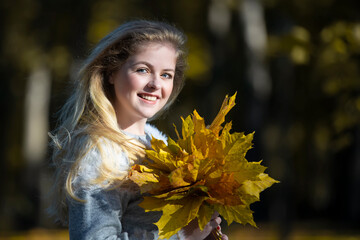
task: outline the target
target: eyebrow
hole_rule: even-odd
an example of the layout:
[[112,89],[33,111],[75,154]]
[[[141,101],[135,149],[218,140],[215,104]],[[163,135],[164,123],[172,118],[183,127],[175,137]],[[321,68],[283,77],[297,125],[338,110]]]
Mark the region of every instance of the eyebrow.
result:
[[[144,61],[140,61],[138,62],[134,62],[130,65],[133,66],[140,64],[143,64],[148,66],[152,68],[154,67],[153,65],[148,62]],[[163,71],[170,71],[175,72],[175,69],[171,69],[171,68],[169,69],[163,69]]]

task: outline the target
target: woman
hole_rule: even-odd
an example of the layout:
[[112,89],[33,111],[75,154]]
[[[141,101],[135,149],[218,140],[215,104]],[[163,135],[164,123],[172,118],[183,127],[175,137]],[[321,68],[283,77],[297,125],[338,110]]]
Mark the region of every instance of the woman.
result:
[[[161,212],[146,212],[138,205],[142,198],[136,185],[127,179],[129,168],[135,163],[140,163],[145,156],[145,148],[149,148],[151,136],[166,141],[165,137],[154,127],[146,122],[168,108],[182,89],[184,72],[186,65],[185,36],[174,27],[165,23],[140,20],[125,23],[101,40],[83,64],[73,92],[61,111],[59,126],[52,136],[54,149],[53,160],[56,170],[52,213],[58,217],[60,221],[69,225],[70,239],[157,239],[158,231],[154,223],[161,217]],[[218,228],[221,220],[216,213],[202,232],[195,223],[191,223],[170,239],[205,239],[213,229]]]

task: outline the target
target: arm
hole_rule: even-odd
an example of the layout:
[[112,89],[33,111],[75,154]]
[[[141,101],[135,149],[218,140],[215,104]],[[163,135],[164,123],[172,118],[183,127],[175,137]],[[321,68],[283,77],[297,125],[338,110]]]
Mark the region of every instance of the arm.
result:
[[[157,234],[156,226],[151,224],[159,219],[159,215],[152,212],[146,213],[138,205],[141,199],[136,198],[135,202],[131,195],[125,191],[112,190],[108,191],[99,189],[92,191],[82,191],[81,198],[87,201],[84,204],[75,200],[69,200],[69,228],[70,240],[101,240],[105,239],[110,240],[152,240],[157,239]],[[168,240],[179,240],[176,234]],[[128,229],[130,232],[124,232],[124,229]],[[154,229],[149,228],[150,224]]]
[[[88,153],[80,163],[79,172],[73,183],[73,185],[76,190],[75,195],[81,199],[85,200],[85,202],[79,202],[73,199],[68,199],[69,215],[69,229],[70,239],[81,240],[95,239],[128,240],[155,240],[156,231],[156,226],[152,223],[160,217],[152,213],[145,213],[143,209],[137,205],[141,200],[141,196],[134,183],[124,181],[121,186],[111,186],[107,189],[100,185],[90,183],[98,176],[101,157],[97,150],[93,150]],[[119,169],[126,171],[128,167],[128,160],[123,154],[111,156],[118,161]]]
[[[81,239],[89,239],[128,240],[127,233],[123,233],[123,227],[121,223],[121,219],[126,209],[126,204],[128,200],[127,196],[124,192],[117,189],[105,189],[99,185],[94,185],[90,184],[93,180],[97,178],[101,164],[101,157],[99,153],[96,149],[93,149],[81,160],[78,174],[73,182],[73,186],[76,191],[75,195],[79,198],[84,200],[84,202],[80,202],[69,197],[67,202],[69,213],[69,231],[70,239]],[[121,156],[115,156],[126,168],[127,160],[125,157],[120,155]]]
[[69,208],[69,229],[70,239],[89,240],[96,239],[121,240],[128,240],[127,233],[122,232],[122,226],[120,221],[120,217],[123,213],[123,208],[119,193],[114,190],[107,191],[100,189],[96,189],[92,190],[82,190],[78,197],[85,200],[85,203],[70,199],[68,202]]

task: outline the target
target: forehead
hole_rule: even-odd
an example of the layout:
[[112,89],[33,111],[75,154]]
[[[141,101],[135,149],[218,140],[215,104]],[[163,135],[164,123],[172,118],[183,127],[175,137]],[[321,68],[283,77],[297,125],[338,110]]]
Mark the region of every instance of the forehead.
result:
[[163,62],[169,64],[176,63],[177,57],[177,53],[175,49],[172,44],[165,42],[166,43],[160,42],[146,42],[148,43],[141,44],[136,50],[127,60],[128,62],[132,62],[137,61],[146,60],[158,62]]
[[138,53],[151,48],[152,49],[157,49],[162,47],[166,47],[171,49],[176,53],[176,57],[178,55],[177,52],[178,52],[176,48],[172,43],[165,41],[145,41],[136,45],[134,51],[132,55],[137,54],[139,54]]

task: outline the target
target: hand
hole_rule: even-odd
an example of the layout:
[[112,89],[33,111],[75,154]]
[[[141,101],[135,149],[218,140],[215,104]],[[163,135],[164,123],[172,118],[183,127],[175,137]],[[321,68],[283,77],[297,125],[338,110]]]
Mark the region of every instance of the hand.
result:
[[[219,216],[219,213],[215,212],[212,216],[210,222],[206,225],[204,227],[203,231],[201,231],[198,225],[198,221],[199,220],[195,219],[192,221],[179,232],[180,238],[186,240],[198,240],[205,239],[209,240],[214,239],[211,233],[212,231],[218,227],[220,227],[221,219]],[[224,240],[228,240],[227,236],[223,234],[222,235]]]
[[[217,240],[220,238],[216,236],[214,232],[216,230],[213,230],[210,235],[209,235],[204,239],[207,240]],[[217,231],[219,234],[220,232],[221,240],[228,240],[228,236],[222,233],[221,231],[221,227],[220,225],[218,226],[216,231]]]

